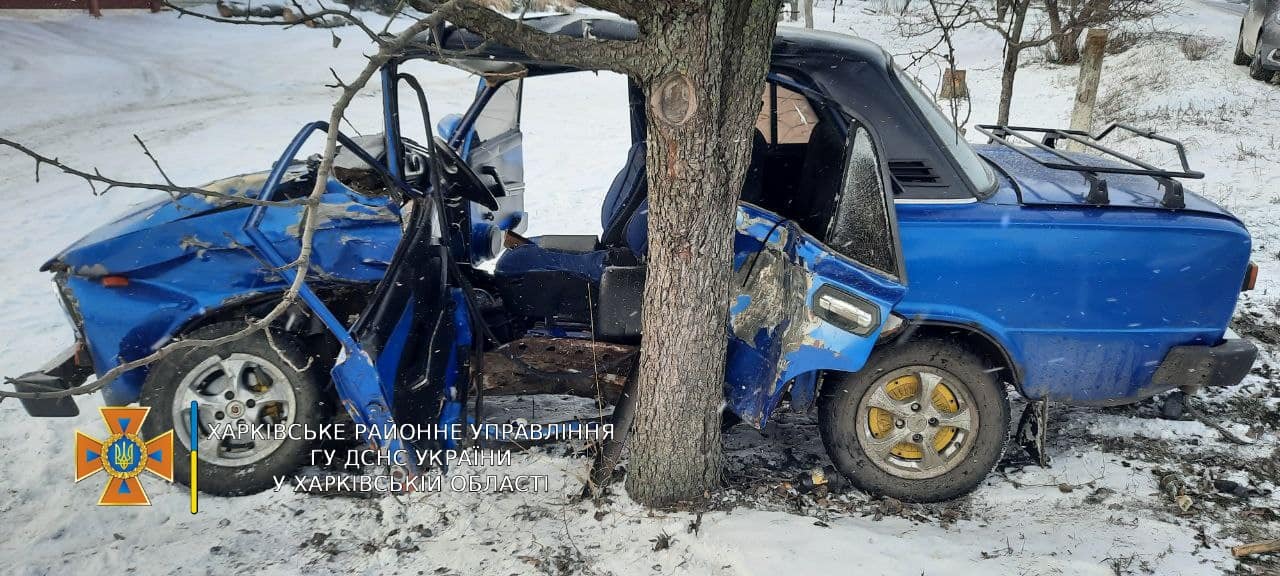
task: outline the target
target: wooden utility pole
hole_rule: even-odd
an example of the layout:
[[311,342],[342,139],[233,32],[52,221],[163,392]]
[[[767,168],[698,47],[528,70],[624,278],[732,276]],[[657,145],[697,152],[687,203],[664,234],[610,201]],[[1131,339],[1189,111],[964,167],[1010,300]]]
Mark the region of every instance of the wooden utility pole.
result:
[[962,99],[968,97],[968,91],[966,77],[967,74],[965,70],[956,70],[948,68],[943,71],[943,77],[939,97],[943,99]]
[[[1075,103],[1070,122],[1070,129],[1091,132],[1094,111],[1100,80],[1102,64],[1109,30],[1102,28],[1093,28],[1088,30],[1083,51],[1081,55],[1080,72],[1077,88]],[[1080,144],[1070,143],[1068,149],[1081,149]]]

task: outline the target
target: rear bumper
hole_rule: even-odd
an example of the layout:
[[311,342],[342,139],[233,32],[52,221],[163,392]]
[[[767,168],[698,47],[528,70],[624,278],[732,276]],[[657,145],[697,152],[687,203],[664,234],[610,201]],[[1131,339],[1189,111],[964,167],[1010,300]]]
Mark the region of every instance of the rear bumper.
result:
[[[42,392],[64,390],[82,384],[94,371],[82,341],[78,341],[47,362],[41,369],[15,378],[13,382],[16,390],[20,392]],[[29,415],[37,417],[72,417],[80,414],[77,405],[71,397],[43,399],[21,399],[22,404]]]
[[1249,372],[1257,356],[1257,348],[1251,341],[1235,338],[1229,338],[1215,346],[1176,346],[1171,349],[1153,376],[1152,383],[1165,389],[1175,387],[1196,389],[1209,386],[1230,386],[1239,383]]

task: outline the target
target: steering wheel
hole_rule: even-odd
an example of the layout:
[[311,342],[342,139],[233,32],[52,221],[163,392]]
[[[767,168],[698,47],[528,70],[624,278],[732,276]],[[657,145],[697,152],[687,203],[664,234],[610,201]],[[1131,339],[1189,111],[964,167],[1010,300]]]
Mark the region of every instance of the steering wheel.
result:
[[475,172],[448,143],[436,136],[435,140],[435,149],[439,155],[443,172],[440,179],[445,189],[441,192],[447,195],[457,196],[496,211],[500,209],[497,199]]

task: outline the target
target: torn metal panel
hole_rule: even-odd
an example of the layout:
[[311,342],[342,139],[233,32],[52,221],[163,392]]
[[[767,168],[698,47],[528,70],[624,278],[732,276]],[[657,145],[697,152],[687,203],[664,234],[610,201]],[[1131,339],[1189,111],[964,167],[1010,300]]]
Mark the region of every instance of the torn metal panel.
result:
[[[807,407],[815,396],[819,370],[855,371],[861,368],[873,347],[881,325],[906,288],[830,251],[790,221],[750,205],[741,205],[736,223],[733,294],[730,304],[730,337],[726,375],[726,398],[732,410],[752,425],[763,427],[770,412],[778,405],[789,386],[798,407]],[[814,294],[827,285],[873,309],[875,323],[860,335],[827,320],[813,310]]]
[[[188,195],[158,199],[90,233],[46,263],[45,269],[65,271],[57,281],[84,334],[98,375],[121,363],[149,354],[198,317],[287,288],[283,277],[247,248],[251,243],[241,229],[249,207],[218,199]],[[388,196],[364,196],[331,178],[321,206],[322,221],[314,237],[311,270],[318,284],[374,283],[382,277],[401,236],[398,202]],[[290,260],[299,254],[300,241],[291,231],[302,215],[302,207],[267,207],[260,229],[278,251]],[[147,372],[142,368],[125,375],[103,391],[108,405],[126,404],[135,400]],[[266,178],[265,172],[227,178],[204,186],[231,195],[257,196]],[[283,186],[297,186],[302,194],[311,187],[301,174],[292,174]],[[100,279],[111,274],[126,277],[127,286],[104,286]]]

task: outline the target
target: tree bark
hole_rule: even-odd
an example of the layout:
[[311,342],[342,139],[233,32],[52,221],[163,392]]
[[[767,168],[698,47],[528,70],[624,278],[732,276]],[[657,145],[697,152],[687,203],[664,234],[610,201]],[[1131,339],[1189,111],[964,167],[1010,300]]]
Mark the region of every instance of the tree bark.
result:
[[1021,39],[1028,9],[1030,5],[1030,0],[1012,0],[1010,7],[1012,11],[1012,21],[1009,31],[1002,70],[1001,85],[997,123],[1001,125],[1007,125],[1009,121],[1010,111],[1020,54],[1024,48]]
[[627,490],[636,501],[653,506],[700,499],[719,487],[721,471],[721,420],[734,221],[737,202],[750,155],[753,128],[777,22],[774,0],[735,0],[682,9],[667,8],[646,32],[655,47],[649,74],[640,80],[647,99],[648,132],[649,248],[642,318],[644,329]]
[[[1076,97],[1070,124],[1071,129],[1091,132],[1094,109],[1097,97],[1108,32],[1105,28],[1089,29],[1086,39],[1077,87]],[[1071,142],[1071,149],[1082,149],[1080,144]]]
[[814,29],[814,16],[813,12],[814,6],[814,0],[800,0],[804,16],[805,29]]
[[1058,0],[1045,0],[1045,10],[1050,28],[1050,32],[1053,39],[1056,63],[1063,64],[1074,64],[1078,62],[1080,56],[1076,44],[1079,34],[1063,30],[1062,9]]

